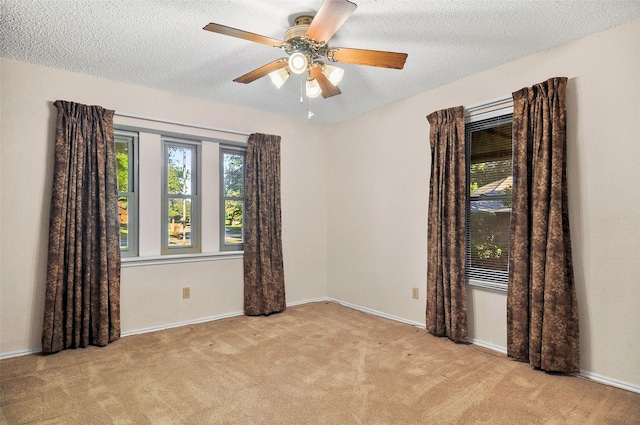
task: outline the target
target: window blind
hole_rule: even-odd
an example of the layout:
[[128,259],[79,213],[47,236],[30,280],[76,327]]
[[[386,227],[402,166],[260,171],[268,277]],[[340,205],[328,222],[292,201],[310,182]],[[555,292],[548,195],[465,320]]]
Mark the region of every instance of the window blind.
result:
[[505,287],[508,280],[508,261],[511,206],[512,172],[512,113],[498,115],[494,113],[492,117],[467,123],[465,129],[467,184],[466,190],[467,194],[466,211],[467,218],[466,235],[466,276],[468,280],[476,280]]

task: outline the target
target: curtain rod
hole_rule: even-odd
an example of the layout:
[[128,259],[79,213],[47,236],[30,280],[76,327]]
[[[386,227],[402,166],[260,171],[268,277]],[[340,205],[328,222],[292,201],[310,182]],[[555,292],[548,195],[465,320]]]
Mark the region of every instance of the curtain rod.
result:
[[133,114],[118,112],[114,112],[114,115],[122,117],[138,119],[155,122],[177,125],[194,128],[221,132],[246,136],[249,136],[251,133],[221,128],[215,127],[205,126],[201,125],[164,119],[150,117]]

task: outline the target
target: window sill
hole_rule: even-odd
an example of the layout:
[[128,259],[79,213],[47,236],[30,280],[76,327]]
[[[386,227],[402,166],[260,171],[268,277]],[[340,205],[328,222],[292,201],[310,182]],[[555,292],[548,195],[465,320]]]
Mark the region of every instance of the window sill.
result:
[[214,252],[191,254],[163,255],[136,257],[123,257],[121,260],[121,268],[144,266],[163,265],[170,264],[225,260],[236,259],[243,259],[243,251],[226,251],[224,252]]
[[467,285],[469,286],[487,289],[499,292],[507,292],[507,285],[505,284],[476,279],[467,279]]

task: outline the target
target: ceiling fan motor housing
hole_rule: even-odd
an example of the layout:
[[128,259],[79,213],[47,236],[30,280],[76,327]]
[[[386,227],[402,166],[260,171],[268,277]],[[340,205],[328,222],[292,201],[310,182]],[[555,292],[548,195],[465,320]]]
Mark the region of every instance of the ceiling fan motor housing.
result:
[[285,42],[289,42],[293,39],[298,38],[304,38],[312,20],[314,16],[306,15],[302,15],[297,17],[294,21],[294,26],[291,27],[285,32],[284,37]]
[[296,53],[300,53],[306,56],[308,64],[313,65],[314,59],[327,56],[327,47],[325,42],[318,42],[308,37],[307,34],[308,29],[314,17],[309,15],[300,15],[294,19],[294,26],[290,27],[285,33],[284,38],[285,42],[282,49],[290,56]]

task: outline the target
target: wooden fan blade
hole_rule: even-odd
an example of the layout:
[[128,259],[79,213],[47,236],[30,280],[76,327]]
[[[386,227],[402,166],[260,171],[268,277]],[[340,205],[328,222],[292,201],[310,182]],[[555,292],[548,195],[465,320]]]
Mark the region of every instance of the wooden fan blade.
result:
[[351,15],[357,7],[357,5],[347,0],[324,0],[321,6],[307,30],[306,34],[309,38],[319,42],[327,42]]
[[235,82],[246,84],[250,83],[276,70],[286,67],[289,61],[285,58],[281,58],[275,60],[252,71],[233,80]]
[[222,25],[213,23],[210,23],[202,29],[209,31],[225,35],[243,39],[275,47],[280,47],[283,43],[282,41],[271,38],[257,34]]
[[322,91],[323,98],[326,98],[341,94],[341,92],[338,87],[334,86],[327,78],[322,72],[321,66],[316,66],[310,69],[311,74],[318,82]]
[[380,67],[398,69],[403,69],[406,60],[408,55],[405,53],[390,52],[370,50],[345,48],[331,48],[330,50],[332,59],[337,62]]

